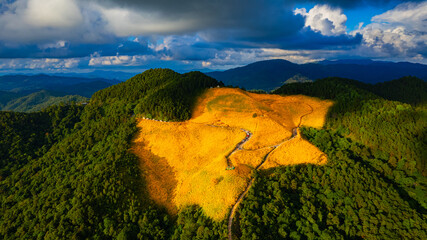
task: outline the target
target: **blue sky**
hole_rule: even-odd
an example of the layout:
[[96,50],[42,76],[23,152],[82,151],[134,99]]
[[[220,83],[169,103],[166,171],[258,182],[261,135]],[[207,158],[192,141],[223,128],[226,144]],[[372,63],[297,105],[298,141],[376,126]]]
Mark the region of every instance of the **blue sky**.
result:
[[143,0],[0,0],[0,73],[23,72],[82,72],[96,70],[116,70],[138,72],[149,68],[166,67],[182,72],[193,70],[207,71],[230,68],[261,60],[281,58],[298,63],[340,59],[370,59],[386,61],[407,61],[427,64],[427,1],[363,0],[323,0],[319,1],[307,0],[216,0]]

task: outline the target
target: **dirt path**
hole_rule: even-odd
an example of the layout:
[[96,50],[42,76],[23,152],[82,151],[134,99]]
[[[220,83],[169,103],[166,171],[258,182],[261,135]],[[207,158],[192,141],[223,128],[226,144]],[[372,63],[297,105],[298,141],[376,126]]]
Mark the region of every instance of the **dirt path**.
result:
[[231,161],[229,157],[234,153],[237,151],[242,150],[242,146],[252,137],[252,133],[248,130],[242,128],[241,131],[245,132],[246,134],[245,138],[240,142],[239,142],[233,150],[229,154],[225,156],[227,161],[227,169],[234,169],[234,166]]
[[[235,214],[241,202],[253,184],[255,178],[252,176],[249,182],[245,189],[239,196],[232,208],[231,208],[229,217],[228,226],[228,239],[231,240],[233,239],[232,232],[232,227]],[[273,149],[267,153],[264,157],[262,162],[254,169],[258,171],[267,160],[270,154],[281,145],[288,141],[289,141],[295,138],[298,134],[298,130],[302,122],[303,117],[304,117],[312,113],[313,113],[313,109],[310,105],[306,104],[310,107],[310,112],[305,114],[300,117],[299,122],[297,127],[292,129],[292,137],[282,142],[277,144],[278,145],[271,146]],[[227,160],[228,166],[232,166],[232,164],[230,160],[229,161],[229,156],[238,150],[241,150],[241,146],[253,135],[248,130],[242,129],[242,131],[244,131],[248,134],[249,132],[249,138],[247,137],[238,144],[237,144],[235,149],[229,154],[226,156]]]

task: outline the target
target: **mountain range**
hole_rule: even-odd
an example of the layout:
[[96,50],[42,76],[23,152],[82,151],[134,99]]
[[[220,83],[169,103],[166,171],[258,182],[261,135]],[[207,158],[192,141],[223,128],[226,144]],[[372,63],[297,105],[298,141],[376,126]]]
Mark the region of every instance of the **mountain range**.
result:
[[59,92],[63,92],[69,94],[77,94],[82,96],[89,97],[95,92],[99,90],[118,83],[122,81],[102,78],[69,77],[54,76],[43,74],[39,74],[37,75],[8,75],[0,76],[0,91],[3,91],[19,93],[30,93],[42,90],[51,90]]
[[40,74],[38,75],[10,75],[0,76],[0,110],[9,111],[31,112],[40,110],[49,106],[61,103],[78,102],[85,102],[97,91],[119,83],[120,81],[116,80],[100,78],[74,77],[52,76],[50,75]]
[[351,60],[323,61],[315,63],[297,64],[284,60],[278,59],[276,60],[269,60],[256,62],[242,67],[221,71],[210,72],[206,74],[220,81],[227,85],[237,86],[247,89],[260,89],[270,91],[281,86],[288,80],[297,76],[313,80],[328,77],[336,77],[347,78],[373,84],[392,80],[407,76],[414,76],[427,81],[427,65],[414,63],[402,62],[397,63],[391,62],[384,62],[368,60]]

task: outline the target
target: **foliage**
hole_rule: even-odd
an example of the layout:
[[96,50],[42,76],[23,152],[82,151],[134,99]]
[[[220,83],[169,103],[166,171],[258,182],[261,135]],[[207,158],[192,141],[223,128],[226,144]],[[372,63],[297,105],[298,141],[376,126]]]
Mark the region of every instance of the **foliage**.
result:
[[171,239],[210,239],[214,240],[221,239],[226,239],[227,235],[227,229],[226,220],[217,222],[213,221],[209,218],[205,216],[202,209],[196,206],[188,206],[181,211],[178,217],[175,229]]
[[[387,163],[371,155],[368,148],[340,135],[336,131],[309,129],[303,129],[304,135],[313,143],[329,156],[328,164],[320,166],[310,164],[276,168],[273,173],[258,177],[242,204],[240,211],[240,226],[242,233],[241,239],[280,239],[284,238],[305,239],[425,239],[427,226],[426,220],[426,210],[404,192],[399,185],[389,179],[386,175]],[[414,184],[422,184],[414,179],[409,178]]]
[[26,163],[43,156],[54,143],[60,140],[65,136],[70,133],[75,123],[79,121],[83,107],[75,105],[58,105],[46,109],[41,112],[28,114],[11,112],[0,112],[0,179],[5,177]]
[[97,103],[107,103],[119,100],[123,100],[135,106],[134,114],[140,114],[149,118],[153,118],[161,120],[180,121],[190,119],[191,113],[196,96],[200,95],[204,89],[223,84],[199,72],[191,72],[183,74],[179,74],[169,69],[152,69],[136,76],[123,83],[118,84],[98,92],[93,95],[93,101]]
[[34,93],[11,100],[6,103],[4,107],[1,108],[1,110],[6,111],[29,112],[34,112],[39,111],[50,106],[58,105],[58,104],[62,103],[81,102],[85,102],[89,100],[84,97],[76,95],[66,95],[61,93],[43,90],[38,92]]
[[415,105],[423,104],[427,103],[427,82],[415,77],[408,76],[395,80],[387,82],[375,84],[372,88],[372,91],[383,98],[395,101],[398,101]]
[[[336,78],[327,78],[311,83],[283,85],[276,93],[285,94],[305,94],[318,97],[334,99],[336,103],[331,109],[325,126],[330,129],[336,129],[350,137],[354,140],[368,147],[375,157],[387,161],[390,169],[402,171],[407,175],[420,181],[425,182],[427,154],[426,138],[427,116],[427,109],[425,105],[413,106],[399,102],[386,100],[368,91],[374,87],[352,80]],[[399,183],[401,187],[407,191],[425,207],[427,207],[426,196],[426,188],[422,186],[415,186],[404,180],[398,175],[389,172],[387,177]],[[392,93],[390,98],[395,98]],[[400,83],[398,80],[393,83]]]

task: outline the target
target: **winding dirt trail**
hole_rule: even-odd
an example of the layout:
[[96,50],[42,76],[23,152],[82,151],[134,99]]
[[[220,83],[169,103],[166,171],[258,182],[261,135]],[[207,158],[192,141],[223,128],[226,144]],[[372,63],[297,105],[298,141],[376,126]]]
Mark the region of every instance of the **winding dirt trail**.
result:
[[245,138],[240,142],[239,142],[233,150],[229,154],[225,156],[227,161],[227,169],[234,169],[234,166],[231,161],[229,157],[234,153],[237,151],[242,150],[242,146],[251,138],[253,134],[248,130],[242,128],[241,131],[245,132],[246,134]]
[[[243,192],[241,193],[233,206],[230,211],[228,225],[228,239],[231,240],[233,239],[232,232],[232,227],[235,214],[241,202],[253,184],[255,178],[251,177],[250,181]],[[292,136],[288,139],[281,142],[273,146],[268,146],[274,148],[267,153],[264,157],[262,161],[255,169],[257,172],[267,160],[270,154],[280,146],[285,143],[295,138],[298,134],[298,130],[302,122],[303,117],[310,115],[314,110],[309,104],[305,104],[310,107],[310,112],[305,114],[300,117],[297,127],[292,129]],[[233,168],[233,166],[229,158],[233,153],[239,150],[242,150],[242,145],[248,141],[253,134],[249,131],[244,129],[240,129],[246,132],[247,134],[246,138],[236,145],[235,149],[226,156],[228,166]]]

